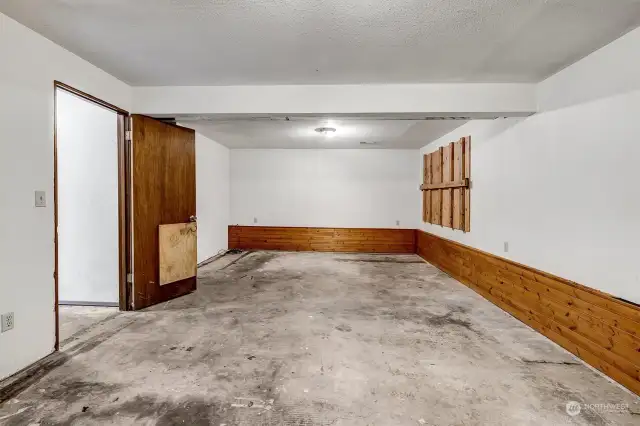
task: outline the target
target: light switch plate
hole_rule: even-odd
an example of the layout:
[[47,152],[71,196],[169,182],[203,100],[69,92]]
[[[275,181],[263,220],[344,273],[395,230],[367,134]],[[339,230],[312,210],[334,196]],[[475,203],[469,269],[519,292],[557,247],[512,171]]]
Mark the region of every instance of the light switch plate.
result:
[[35,207],[46,207],[46,192],[44,191],[35,191]]

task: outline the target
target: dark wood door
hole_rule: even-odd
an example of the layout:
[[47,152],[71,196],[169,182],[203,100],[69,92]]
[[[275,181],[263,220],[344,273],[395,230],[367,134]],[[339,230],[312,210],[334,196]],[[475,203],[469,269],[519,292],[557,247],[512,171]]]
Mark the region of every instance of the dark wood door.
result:
[[195,131],[169,124],[144,116],[132,115],[132,197],[133,263],[133,309],[141,309],[186,294],[196,289],[196,276],[163,285],[160,282],[159,225],[187,223],[195,219],[196,212]]

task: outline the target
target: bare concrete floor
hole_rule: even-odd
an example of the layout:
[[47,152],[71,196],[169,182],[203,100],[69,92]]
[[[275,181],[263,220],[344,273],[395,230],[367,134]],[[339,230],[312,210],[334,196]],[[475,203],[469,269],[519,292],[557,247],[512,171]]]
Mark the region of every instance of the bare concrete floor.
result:
[[70,306],[66,305],[64,306],[59,306],[59,311],[60,341],[63,343],[73,336],[86,330],[90,327],[96,324],[109,319],[120,311],[115,307]]
[[[209,264],[199,271],[199,291],[143,312],[123,313],[94,325],[68,341],[47,375],[0,406],[0,423],[8,425],[82,425],[97,424],[142,425],[522,425],[640,425],[637,398],[581,364],[562,349],[446,275],[412,255],[401,256],[255,252],[231,262],[226,259]],[[565,412],[568,401],[590,404],[624,404],[620,409],[583,409],[576,417]]]

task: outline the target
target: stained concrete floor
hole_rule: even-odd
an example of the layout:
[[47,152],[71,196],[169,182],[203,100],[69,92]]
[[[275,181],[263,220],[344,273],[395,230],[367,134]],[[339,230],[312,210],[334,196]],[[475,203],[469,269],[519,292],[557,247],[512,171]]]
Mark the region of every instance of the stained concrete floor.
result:
[[103,321],[108,320],[119,312],[117,307],[80,306],[79,306],[59,306],[59,313],[60,341],[63,343],[77,334],[81,333],[90,327]]
[[[637,398],[575,360],[571,355],[465,287],[413,255],[368,255],[255,252],[229,261],[226,257],[199,270],[199,291],[142,312],[120,314],[92,326],[68,339],[61,352],[43,369],[46,374],[0,406],[0,425],[87,425],[94,424],[145,425],[511,425],[640,425]],[[591,404],[623,404],[619,410],[585,409],[573,418],[566,413],[567,401]]]

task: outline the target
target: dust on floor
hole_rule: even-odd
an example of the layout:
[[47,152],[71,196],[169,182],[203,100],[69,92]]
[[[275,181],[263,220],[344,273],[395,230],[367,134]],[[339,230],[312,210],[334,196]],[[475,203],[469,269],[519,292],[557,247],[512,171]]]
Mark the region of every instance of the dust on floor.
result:
[[[95,325],[67,343],[46,376],[0,406],[0,423],[8,425],[87,425],[91,424],[206,425],[530,425],[639,425],[638,398],[586,367],[565,351],[415,255],[381,255],[257,252],[211,263],[200,270],[197,292],[141,312],[123,313]],[[568,415],[566,405],[572,401],[582,404],[619,404],[606,409],[583,406],[578,415]]]
[[59,321],[60,333],[59,340],[63,344],[75,335],[83,332],[89,328],[103,321],[108,320],[119,312],[118,307],[82,306],[73,306],[65,305],[59,307]]

